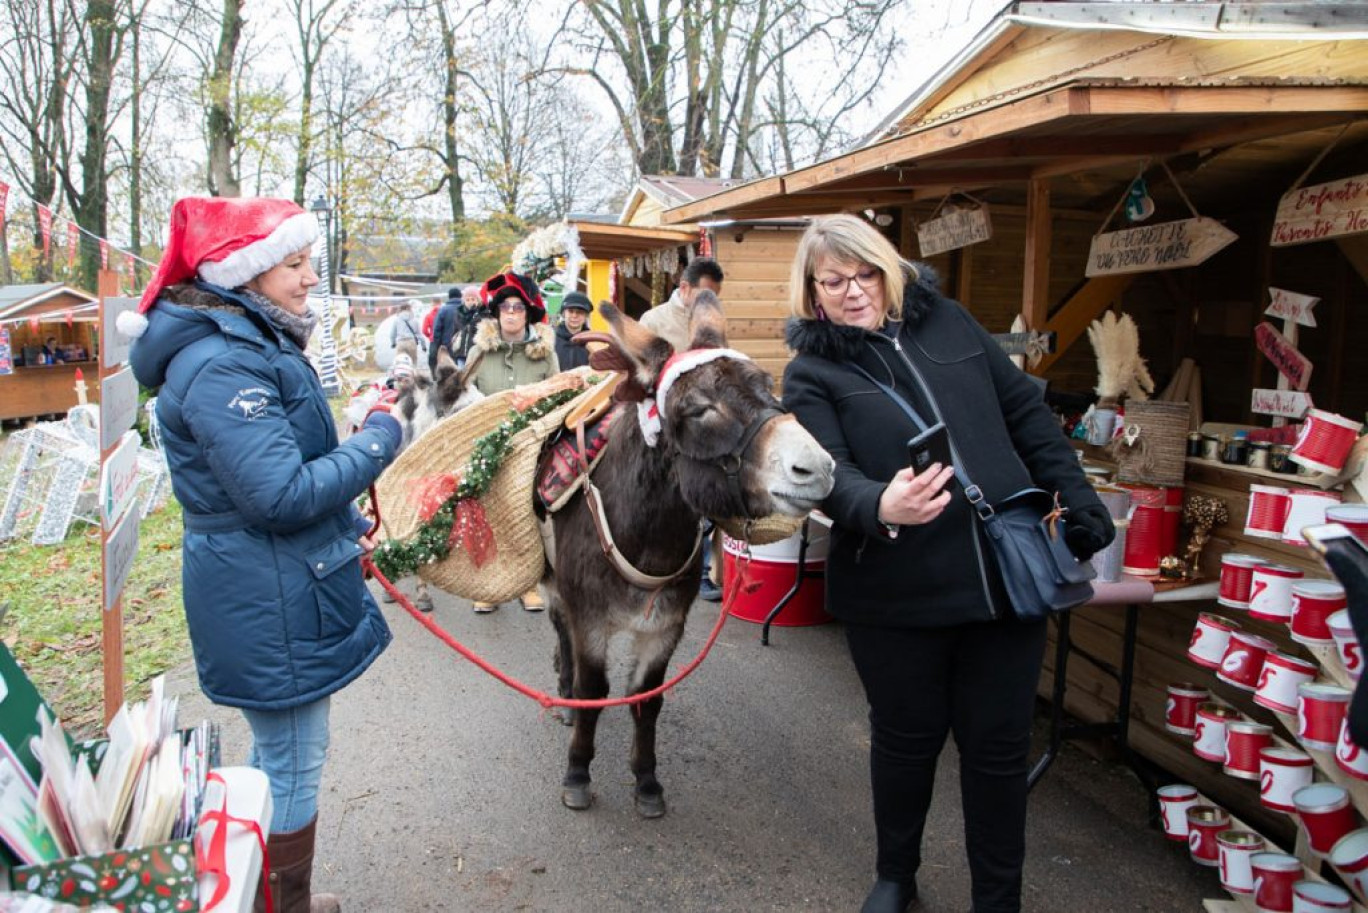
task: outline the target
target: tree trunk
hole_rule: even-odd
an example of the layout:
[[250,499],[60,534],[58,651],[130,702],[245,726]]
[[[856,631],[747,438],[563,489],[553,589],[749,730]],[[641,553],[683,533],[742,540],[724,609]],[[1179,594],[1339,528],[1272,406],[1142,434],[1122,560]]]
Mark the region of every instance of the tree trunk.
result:
[[223,0],[221,33],[214,59],[214,67],[209,84],[209,108],[207,116],[207,126],[209,149],[208,178],[210,195],[234,197],[241,196],[240,176],[237,172],[235,151],[237,132],[232,110],[231,97],[234,78],[234,63],[243,25],[242,14],[243,0]]
[[[87,77],[84,149],[80,156],[82,189],[74,207],[77,224],[100,239],[108,236],[107,221],[108,194],[107,145],[109,105],[114,64],[113,45],[115,26],[115,5],[113,0],[88,0],[85,17],[89,53],[86,61]],[[86,248],[81,258],[81,280],[85,288],[96,289],[99,260],[98,250]]]
[[442,39],[444,74],[444,93],[442,103],[444,155],[443,159],[451,217],[451,229],[453,240],[457,237],[456,226],[465,219],[464,184],[460,168],[460,155],[457,133],[457,103],[459,64],[454,31],[447,15],[444,3],[438,2],[437,7]]
[[129,168],[129,193],[130,249],[135,255],[141,255],[142,165],[141,147],[142,135],[141,33],[141,12],[131,23],[131,91],[130,104],[131,126]]
[[306,47],[302,76],[301,111],[294,179],[293,199],[300,206],[305,205],[305,188],[310,163],[312,132],[313,82],[315,59],[310,56]]

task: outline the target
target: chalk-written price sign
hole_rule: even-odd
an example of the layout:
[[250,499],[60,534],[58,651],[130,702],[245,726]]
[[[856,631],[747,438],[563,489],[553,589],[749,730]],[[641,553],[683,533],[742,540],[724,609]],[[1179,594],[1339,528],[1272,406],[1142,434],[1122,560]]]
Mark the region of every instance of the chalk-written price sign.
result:
[[104,610],[108,611],[113,608],[122,592],[137,553],[139,526],[139,511],[129,509],[103,544],[104,574]]
[[1297,245],[1342,236],[1368,232],[1368,173],[1326,183],[1293,189],[1281,198],[1276,214],[1270,244],[1274,247]]
[[106,451],[121,439],[124,432],[133,426],[138,406],[138,387],[131,368],[124,369],[101,379],[100,425],[101,451]]
[[138,481],[138,465],[137,460],[141,441],[137,432],[130,430],[125,432],[121,441],[101,468],[100,483],[100,498],[103,526],[106,531],[111,530],[133,500]]
[[1270,286],[1271,303],[1264,314],[1292,321],[1299,325],[1313,328],[1317,326],[1312,309],[1321,299],[1317,297],[1301,294]]
[[1253,413],[1300,420],[1313,405],[1310,394],[1298,391],[1257,388],[1252,391],[1251,402],[1251,409]]
[[102,305],[101,318],[101,366],[106,369],[120,366],[128,360],[132,340],[117,328],[117,319],[120,314],[134,310],[139,302],[137,298],[105,298]]
[[1085,273],[1087,277],[1168,270],[1198,265],[1236,240],[1238,236],[1215,220],[1200,216],[1191,219],[1162,223],[1100,234],[1093,237]]
[[1298,391],[1305,391],[1308,387],[1313,365],[1288,339],[1268,322],[1262,322],[1255,329],[1254,334],[1257,347],[1273,364],[1282,375],[1286,377],[1291,387]]
[[921,256],[928,257],[950,250],[958,249],[988,240],[993,234],[987,207],[981,205],[975,208],[951,210],[936,218],[918,224],[916,229]]

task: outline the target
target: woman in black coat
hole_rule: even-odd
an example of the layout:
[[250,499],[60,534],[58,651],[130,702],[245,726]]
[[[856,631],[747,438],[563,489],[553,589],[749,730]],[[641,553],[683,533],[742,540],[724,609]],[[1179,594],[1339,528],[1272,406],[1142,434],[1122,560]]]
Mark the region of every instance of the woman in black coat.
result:
[[835,522],[826,574],[828,611],[845,623],[849,648],[871,706],[871,771],[878,852],[877,880],[863,908],[866,913],[906,910],[915,898],[923,827],[933,792],[936,763],[947,734],[953,731],[959,751],[966,838],[975,913],[1020,910],[1031,715],[1046,635],[1044,621],[1019,622],[1013,614],[986,536],[950,466],[932,465],[918,475],[909,466],[907,443],[919,430],[891,398],[850,366],[855,363],[905,398],[928,422],[945,422],[960,466],[993,504],[1028,486],[1058,493],[1066,508],[1066,540],[1078,558],[1089,558],[1115,535],[1109,515],[1085,479],[1072,449],[1033,382],[1010,362],[986,331],[958,304],[940,295],[930,269],[903,261],[883,235],[857,216],[839,215],[815,220],[801,241],[791,276],[791,312],[786,341],[798,353],[784,374],[784,403],[837,461],[836,484],[823,509]]

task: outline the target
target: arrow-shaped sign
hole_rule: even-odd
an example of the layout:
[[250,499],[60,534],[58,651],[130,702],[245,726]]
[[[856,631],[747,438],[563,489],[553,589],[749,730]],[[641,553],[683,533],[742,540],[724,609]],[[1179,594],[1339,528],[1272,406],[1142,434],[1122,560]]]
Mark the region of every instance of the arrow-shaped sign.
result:
[[1117,274],[1160,271],[1198,265],[1236,240],[1238,236],[1215,220],[1205,217],[1196,217],[1191,219],[1163,223],[1096,235],[1092,240],[1086,271],[1088,277]]
[[1312,310],[1321,298],[1297,293],[1270,286],[1271,302],[1264,314],[1290,320],[1302,326],[1311,327],[1317,326]]
[[1251,399],[1251,411],[1255,413],[1300,420],[1313,405],[1309,394],[1297,391],[1268,389],[1253,389]]
[[1298,391],[1306,391],[1313,366],[1311,362],[1282,334],[1268,322],[1262,322],[1255,329],[1256,344],[1260,351],[1267,356],[1281,374],[1286,377],[1290,385]]

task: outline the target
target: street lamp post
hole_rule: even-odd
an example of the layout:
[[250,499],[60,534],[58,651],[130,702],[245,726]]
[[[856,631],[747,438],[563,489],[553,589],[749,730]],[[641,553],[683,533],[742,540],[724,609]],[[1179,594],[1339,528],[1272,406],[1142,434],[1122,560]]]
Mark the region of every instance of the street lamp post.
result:
[[331,212],[325,196],[319,195],[309,207],[319,221],[322,244],[319,261],[320,282],[318,287],[322,300],[321,314],[322,334],[319,370],[320,380],[325,393],[330,396],[339,394],[341,390],[337,366],[336,341],[333,334],[332,278],[330,266],[330,242]]

